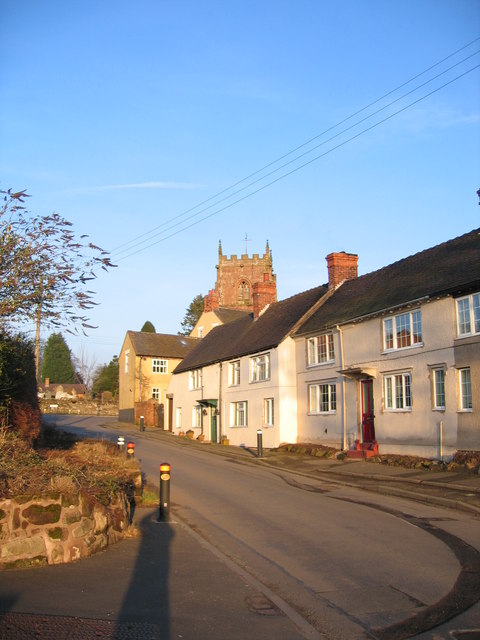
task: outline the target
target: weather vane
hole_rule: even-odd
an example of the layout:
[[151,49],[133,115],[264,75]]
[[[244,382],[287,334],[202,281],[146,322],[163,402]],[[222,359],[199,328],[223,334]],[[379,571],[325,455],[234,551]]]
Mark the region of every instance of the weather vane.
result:
[[245,234],[245,252],[248,256],[248,241],[252,240],[248,238],[247,231]]

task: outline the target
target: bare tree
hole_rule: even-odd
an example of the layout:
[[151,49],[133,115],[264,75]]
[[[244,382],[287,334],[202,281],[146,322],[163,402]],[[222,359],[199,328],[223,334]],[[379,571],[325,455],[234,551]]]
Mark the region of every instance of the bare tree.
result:
[[90,356],[89,355],[83,346],[82,346],[77,354],[73,358],[76,371],[83,384],[84,384],[87,391],[91,391],[94,378],[97,371],[97,360],[94,355]]
[[4,196],[0,211],[0,330],[6,330],[10,324],[25,321],[34,321],[36,325],[35,353],[38,373],[40,330],[42,324],[57,330],[63,326],[72,334],[92,328],[85,313],[96,305],[93,292],[87,288],[87,283],[96,278],[97,269],[107,270],[113,266],[106,251],[86,240],[86,235],[76,238],[69,221],[55,213],[45,216],[29,215],[24,204],[28,194],[24,191],[14,192],[10,190],[0,192]]

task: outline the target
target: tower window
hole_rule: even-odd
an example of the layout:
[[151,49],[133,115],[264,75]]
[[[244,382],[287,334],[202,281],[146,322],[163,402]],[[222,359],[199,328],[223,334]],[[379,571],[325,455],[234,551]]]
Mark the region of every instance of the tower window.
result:
[[238,290],[238,301],[241,302],[248,302],[250,299],[250,288],[248,283],[244,280],[242,280],[239,285]]

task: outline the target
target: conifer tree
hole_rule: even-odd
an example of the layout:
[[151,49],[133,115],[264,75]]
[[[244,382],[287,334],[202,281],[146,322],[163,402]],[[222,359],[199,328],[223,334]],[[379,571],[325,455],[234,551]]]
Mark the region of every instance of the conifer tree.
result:
[[108,365],[104,365],[98,369],[93,383],[92,390],[94,394],[98,394],[104,391],[110,391],[115,398],[118,394],[119,380],[119,369],[118,356],[114,356]]
[[181,324],[182,329],[179,333],[183,335],[189,335],[195,326],[198,320],[202,314],[204,309],[204,296],[201,294],[197,294],[194,298],[188,307],[185,315],[184,319]]
[[75,382],[75,372],[71,358],[71,353],[61,333],[52,333],[48,339],[45,347],[42,370],[42,377],[44,380],[48,377],[51,383],[60,384],[64,383],[69,384]]
[[146,332],[155,333],[155,328],[153,324],[149,321],[146,321],[142,327],[141,330],[141,332]]

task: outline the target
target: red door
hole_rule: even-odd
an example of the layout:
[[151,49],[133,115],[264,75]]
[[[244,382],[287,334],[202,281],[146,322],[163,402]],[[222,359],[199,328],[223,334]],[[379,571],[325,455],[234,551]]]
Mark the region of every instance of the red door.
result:
[[374,419],[373,394],[373,379],[366,379],[361,381],[362,403],[362,426],[363,442],[375,442]]

